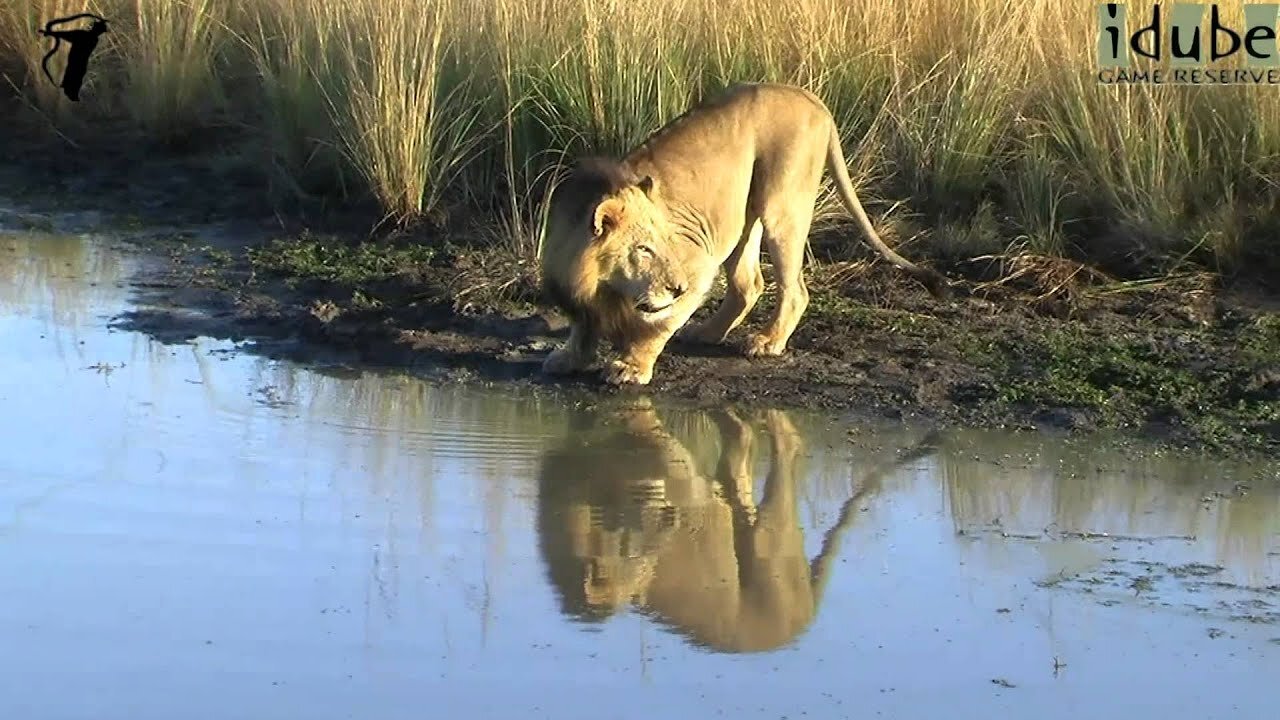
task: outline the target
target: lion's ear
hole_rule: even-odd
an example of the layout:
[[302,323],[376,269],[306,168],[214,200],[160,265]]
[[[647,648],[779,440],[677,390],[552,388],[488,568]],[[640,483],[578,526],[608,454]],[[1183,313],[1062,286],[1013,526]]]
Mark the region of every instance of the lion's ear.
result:
[[652,193],[656,183],[654,178],[650,175],[646,175],[637,182],[637,187],[647,196],[652,197]]
[[598,204],[594,212],[593,221],[593,236],[598,239],[614,229],[620,224],[623,207],[621,200],[614,198],[607,198]]

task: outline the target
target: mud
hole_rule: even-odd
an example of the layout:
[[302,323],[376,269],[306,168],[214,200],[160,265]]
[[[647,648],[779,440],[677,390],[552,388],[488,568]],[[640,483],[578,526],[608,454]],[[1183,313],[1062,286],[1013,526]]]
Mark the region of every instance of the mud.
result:
[[[870,420],[957,424],[1041,432],[1075,433],[1099,431],[1205,450],[1275,452],[1280,434],[1280,376],[1265,357],[1248,358],[1237,333],[1263,315],[1243,302],[1218,297],[1191,311],[1173,293],[1092,308],[1086,319],[1049,318],[1012,297],[1001,300],[969,296],[943,305],[884,269],[864,271],[858,281],[836,289],[821,286],[785,357],[747,360],[734,344],[716,348],[673,343],[658,362],[653,383],[646,388],[613,389],[589,373],[563,381],[540,374],[541,359],[568,335],[564,319],[538,302],[532,269],[494,251],[457,250],[383,279],[349,282],[295,276],[247,258],[247,250],[261,245],[222,241],[206,249],[190,246],[174,251],[169,263],[146,280],[146,309],[127,313],[120,326],[175,340],[201,336],[252,341],[256,352],[299,361],[367,367],[398,367],[455,379],[662,396],[705,406],[738,403],[821,409]],[[1073,367],[1085,358],[1104,358],[1096,372],[1117,375],[1112,386],[1089,377],[1041,378]],[[736,335],[758,326],[769,311],[769,296]]]

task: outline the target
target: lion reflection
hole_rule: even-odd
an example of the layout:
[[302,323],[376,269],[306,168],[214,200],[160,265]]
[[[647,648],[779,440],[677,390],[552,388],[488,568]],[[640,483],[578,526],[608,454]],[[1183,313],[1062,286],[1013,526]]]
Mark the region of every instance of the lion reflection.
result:
[[604,620],[631,602],[639,611],[675,628],[700,645],[724,652],[753,652],[779,648],[799,636],[813,620],[836,535],[848,526],[862,492],[849,499],[812,564],[806,556],[796,497],[796,483],[804,442],[787,413],[775,410],[762,413],[772,459],[760,504],[753,502],[753,445],[757,439],[752,426],[731,410],[718,411],[713,418],[721,442],[718,465],[711,480],[700,474],[691,452],[665,428],[652,407],[644,406],[624,411],[610,427],[589,440],[583,435],[544,455],[539,477],[538,533],[549,576],[566,614],[584,620]]

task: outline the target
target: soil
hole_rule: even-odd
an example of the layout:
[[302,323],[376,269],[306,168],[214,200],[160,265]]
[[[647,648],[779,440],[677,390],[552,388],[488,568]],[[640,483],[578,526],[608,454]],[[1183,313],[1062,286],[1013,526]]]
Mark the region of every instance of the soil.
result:
[[610,389],[591,373],[561,381],[540,375],[540,361],[567,335],[565,321],[537,294],[535,267],[500,248],[478,244],[465,228],[384,232],[365,245],[374,216],[356,207],[318,213],[297,205],[281,213],[264,180],[235,162],[121,146],[69,151],[62,140],[19,131],[0,143],[0,195],[9,197],[0,225],[53,230],[78,223],[122,237],[163,262],[139,280],[140,308],[119,319],[119,324],[171,342],[200,336],[254,340],[252,351],[313,363],[402,368],[456,380],[534,384],[599,393],[638,392],[702,404],[749,403],[816,408],[893,421],[911,420],[1059,432],[1111,429],[1160,443],[1218,452],[1275,454],[1280,451],[1280,310],[1275,291],[1232,285],[1208,274],[1190,274],[1147,285],[1109,283],[1084,268],[1059,260],[1023,258],[1018,265],[971,264],[941,267],[955,282],[953,298],[943,301],[863,251],[852,228],[815,235],[810,306],[783,358],[745,359],[735,343],[769,316],[773,287],[725,347],[668,346],[648,388]]

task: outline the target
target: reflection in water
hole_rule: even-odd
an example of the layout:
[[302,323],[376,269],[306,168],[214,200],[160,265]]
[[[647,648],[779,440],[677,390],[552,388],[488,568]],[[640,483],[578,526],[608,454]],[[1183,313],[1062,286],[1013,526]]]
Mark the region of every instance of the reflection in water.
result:
[[545,454],[538,476],[538,535],[544,558],[566,615],[588,621],[612,616],[628,602],[707,648],[729,652],[751,652],[775,649],[792,641],[809,626],[817,609],[841,533],[855,517],[854,506],[878,485],[878,475],[844,503],[813,562],[807,558],[797,502],[797,483],[803,472],[804,438],[786,411],[772,410],[762,413],[770,460],[761,503],[754,502],[754,428],[731,409],[712,413],[716,437],[692,438],[698,444],[719,439],[719,459],[713,472],[704,472],[687,447],[664,427],[654,408],[646,403],[624,410],[616,418],[585,417],[595,427],[581,428],[564,445]]
[[0,232],[0,310],[10,311],[23,310],[54,328],[80,329],[101,322],[94,313],[115,304],[112,300],[124,296],[119,286],[130,270],[129,263],[118,253],[78,236],[35,234],[13,236]]
[[1049,539],[1085,536],[1099,540],[1136,541],[1181,540],[1195,548],[1199,561],[1220,565],[1239,582],[1262,583],[1273,574],[1275,545],[1280,534],[1280,487],[1274,467],[1160,455],[1139,455],[1118,450],[1092,452],[1087,446],[984,431],[957,431],[948,436],[940,470],[955,531],[968,533],[998,531],[1012,537]]

